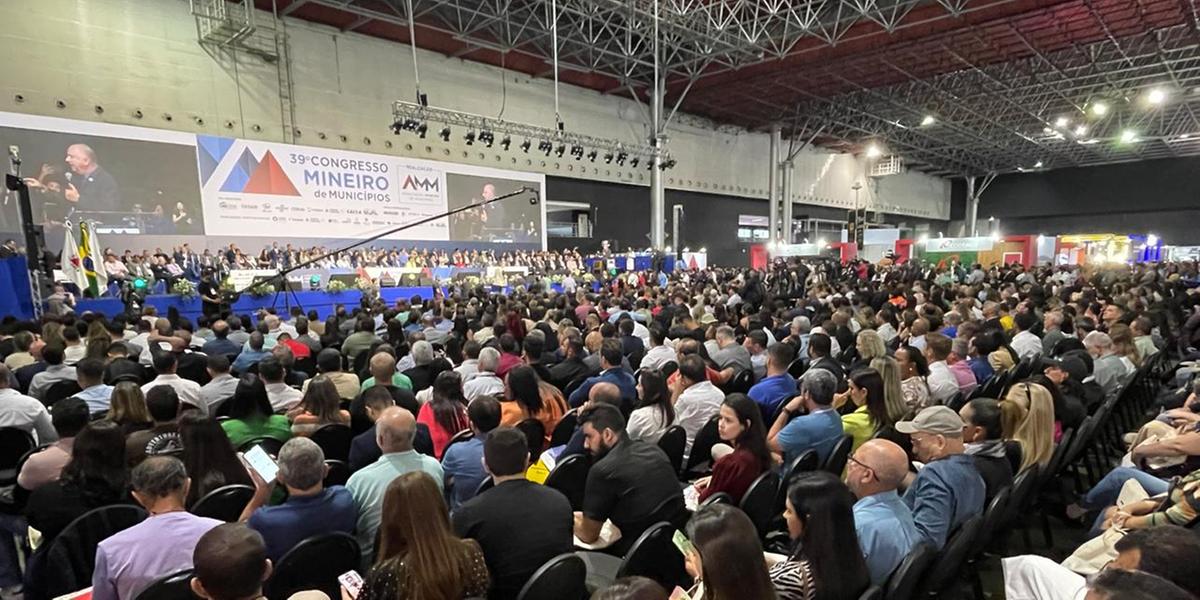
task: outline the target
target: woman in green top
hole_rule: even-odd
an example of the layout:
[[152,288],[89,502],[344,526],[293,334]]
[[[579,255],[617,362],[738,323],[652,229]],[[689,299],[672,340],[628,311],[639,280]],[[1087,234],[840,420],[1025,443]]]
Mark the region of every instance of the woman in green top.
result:
[[257,376],[248,374],[242,377],[238,384],[234,396],[228,401],[228,411],[230,418],[222,423],[222,427],[228,436],[233,447],[238,449],[247,442],[255,438],[268,437],[284,442],[292,437],[291,426],[286,416],[274,414],[263,383]]
[[894,424],[888,413],[885,397],[883,379],[879,372],[872,368],[867,367],[854,371],[849,378],[849,389],[845,394],[857,408],[852,412],[843,416],[842,421],[844,433],[853,437],[853,451],[870,439],[879,431]]

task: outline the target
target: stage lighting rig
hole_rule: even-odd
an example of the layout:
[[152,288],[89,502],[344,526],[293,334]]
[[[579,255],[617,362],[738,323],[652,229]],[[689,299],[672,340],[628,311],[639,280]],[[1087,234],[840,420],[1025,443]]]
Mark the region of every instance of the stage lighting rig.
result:
[[577,160],[581,160],[584,155],[584,148],[578,145],[574,145],[571,148],[570,154]]
[[479,137],[480,142],[486,145],[486,147],[491,148],[494,142],[494,133],[485,130],[480,132]]
[[440,131],[439,135],[444,142],[449,142],[451,134],[451,129],[448,127],[443,127]]
[[520,146],[521,150],[527,154],[531,146],[532,145],[530,140],[526,139]]
[[470,131],[464,136],[464,140],[467,146],[473,145],[476,139],[476,135],[474,131]]
[[598,155],[597,151],[593,150],[594,151],[589,152],[587,156],[588,156],[589,160],[594,163]]
[[607,165],[608,164],[612,163],[614,157],[613,153],[609,152],[604,155],[604,161]]
[[509,150],[511,143],[511,137],[506,135],[501,139],[501,145],[502,149],[506,151]]
[[549,156],[553,148],[553,144],[546,140],[539,141],[538,150],[542,152],[546,155],[544,156]]
[[630,167],[633,168],[637,168],[639,163],[639,159],[635,156],[630,162]]
[[619,166],[624,166],[628,155],[625,151],[620,151],[617,155],[616,161]]

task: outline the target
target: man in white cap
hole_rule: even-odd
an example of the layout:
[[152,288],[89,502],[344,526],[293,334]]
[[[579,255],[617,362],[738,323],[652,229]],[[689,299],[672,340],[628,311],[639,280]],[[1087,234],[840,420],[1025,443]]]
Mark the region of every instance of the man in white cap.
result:
[[971,517],[983,513],[986,489],[972,456],[966,455],[963,437],[964,423],[958,413],[946,406],[933,406],[920,411],[913,420],[897,422],[896,431],[910,435],[914,455],[925,464],[904,494],[903,499],[912,511],[917,530],[925,540],[939,550],[944,546],[951,532]]

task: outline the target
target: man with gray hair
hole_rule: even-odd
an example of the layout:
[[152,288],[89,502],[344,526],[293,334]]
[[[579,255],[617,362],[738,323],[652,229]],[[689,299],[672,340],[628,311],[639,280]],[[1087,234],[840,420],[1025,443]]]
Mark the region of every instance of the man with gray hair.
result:
[[[825,369],[810,370],[801,381],[800,393],[783,407],[768,433],[768,446],[771,451],[783,455],[785,464],[812,447],[817,451],[819,461],[823,463],[844,434],[840,415],[831,406],[838,383],[833,374]],[[796,417],[801,412],[806,413]]]
[[150,516],[140,523],[111,536],[99,543],[96,553],[92,596],[101,600],[113,600],[133,598],[157,579],[165,575],[192,567],[193,550],[202,535],[223,522],[194,515],[186,511],[185,501],[191,482],[181,460],[167,456],[152,456],[132,470],[131,481],[134,499],[148,511]]
[[[328,472],[323,451],[317,444],[308,438],[298,437],[290,440],[282,446],[277,459],[279,469],[275,481],[265,481],[252,469],[247,469],[255,486],[255,493],[242,512],[240,520],[261,534],[266,544],[267,557],[275,563],[300,542],[310,537],[333,532],[354,533],[358,515],[352,494],[343,486],[324,487],[323,481]],[[282,505],[266,506],[274,490],[276,482],[282,484],[288,492],[287,500]]]
[[500,359],[500,352],[494,348],[488,347],[480,350],[477,366],[477,372],[468,379],[463,386],[464,395],[469,402],[481,396],[503,394],[505,387],[503,382],[496,374]]
[[368,559],[373,556],[375,535],[380,525],[383,499],[388,486],[396,478],[411,471],[423,471],[434,479],[439,489],[443,486],[444,476],[443,469],[435,458],[417,453],[413,448],[417,425],[414,415],[408,410],[398,407],[391,407],[384,410],[376,422],[376,441],[383,455],[374,463],[354,473],[350,478],[346,486],[353,498],[358,514],[356,530],[358,539],[364,558]]
[[753,365],[750,353],[744,346],[737,343],[733,328],[726,324],[717,328],[715,333],[716,351],[710,350],[710,357],[716,365],[720,375],[719,379],[722,384],[729,382],[737,375],[743,371],[753,371]]
[[804,357],[808,355],[808,344],[811,328],[811,320],[806,316],[795,316],[791,322],[789,335],[784,341],[793,345],[796,350],[795,355],[800,357]]
[[404,375],[409,378],[414,393],[419,392],[431,386],[433,382],[433,375],[432,366],[435,356],[431,343],[425,340],[419,340],[413,343],[410,354],[415,365],[404,371]]
[[1108,334],[1098,331],[1092,331],[1084,337],[1083,342],[1086,350],[1093,358],[1093,379],[1103,390],[1106,397],[1111,397],[1119,391],[1122,381],[1129,372],[1119,356],[1115,352],[1112,340]]

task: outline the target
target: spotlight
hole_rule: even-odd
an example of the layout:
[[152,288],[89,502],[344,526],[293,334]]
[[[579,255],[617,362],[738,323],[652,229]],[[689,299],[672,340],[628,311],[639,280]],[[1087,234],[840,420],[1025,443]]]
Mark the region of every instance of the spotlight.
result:
[[1108,113],[1109,107],[1107,103],[1099,100],[1092,103],[1090,109],[1093,115],[1098,116],[1103,116]]
[[582,146],[576,145],[571,146],[571,155],[577,160],[581,160],[584,154],[584,150]]
[[1088,130],[1087,126],[1082,124],[1075,127],[1074,132],[1075,136],[1082,136],[1087,134]]
[[560,143],[555,149],[555,153],[557,157],[562,157],[566,150],[566,145]]
[[611,163],[613,161],[614,157],[613,153],[609,152],[605,154],[604,158],[604,162],[607,164]]
[[594,163],[598,155],[598,151],[594,150],[590,152],[587,154],[589,161]]
[[464,139],[467,145],[473,145],[476,138],[476,134],[472,131],[465,134]]
[[402,122],[397,121],[392,124],[391,129],[394,134],[400,134],[403,130],[404,126]]
[[440,132],[439,135],[444,142],[449,142],[451,134],[451,129],[448,127],[443,127]]
[[920,122],[921,126],[928,126],[933,125],[936,121],[935,117],[931,115],[925,115]]
[[539,141],[538,150],[542,152],[548,157],[553,148],[553,144],[546,140]]
[[676,162],[674,158],[670,158],[660,164],[660,168],[663,170],[671,169],[676,166]]
[[882,150],[876,143],[872,143],[867,146],[866,153],[867,157],[872,158],[877,158],[882,156]]
[[624,166],[628,155],[624,151],[617,153],[616,163],[617,161],[618,166]]
[[425,123],[421,123],[416,129],[417,133],[421,139],[425,139],[427,132],[427,126]]
[[506,135],[501,141],[501,146],[505,151],[509,150],[511,143],[511,137]]
[[1131,143],[1137,141],[1137,134],[1134,130],[1126,129],[1121,132],[1120,137],[1120,141],[1123,143]]
[[1147,92],[1146,99],[1147,102],[1152,105],[1161,105],[1167,99],[1167,94],[1165,90],[1161,88],[1153,88]]
[[531,146],[531,141],[527,139],[520,145],[520,147],[524,153],[528,153],[529,150]]
[[637,168],[637,167],[639,163],[639,158],[635,157],[630,161],[630,164],[631,168]]
[[484,130],[480,132],[479,137],[480,142],[484,143],[486,147],[491,148],[494,142],[494,135],[489,131]]
[[1069,119],[1064,116],[1058,116],[1055,121],[1055,127],[1062,129],[1066,128],[1069,124]]
[[1034,169],[1039,169],[1043,167],[1043,162],[1042,160],[1038,160],[1034,165]]

